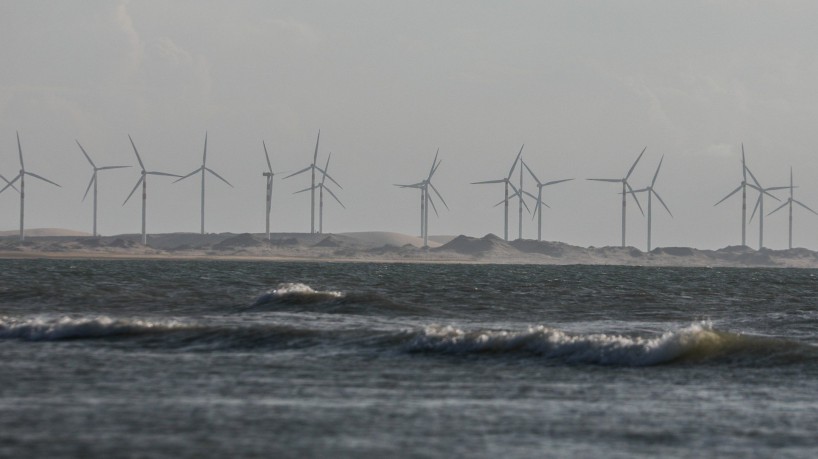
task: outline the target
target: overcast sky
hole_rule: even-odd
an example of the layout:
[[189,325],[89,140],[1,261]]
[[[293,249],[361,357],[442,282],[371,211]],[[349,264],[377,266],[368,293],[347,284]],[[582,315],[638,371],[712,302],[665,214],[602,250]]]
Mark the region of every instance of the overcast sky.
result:
[[[807,1],[576,2],[402,1],[98,1],[0,1],[0,173],[11,178],[19,168],[14,131],[20,131],[27,169],[62,184],[60,189],[31,179],[27,181],[27,227],[59,227],[91,231],[91,201],[81,202],[91,171],[73,140],[78,139],[99,165],[137,164],[126,135],[131,134],[148,168],[185,175],[200,165],[205,131],[209,132],[208,165],[234,184],[234,189],[212,179],[208,183],[208,232],[262,232],[264,228],[264,139],[276,171],[295,171],[309,165],[317,131],[321,130],[319,164],[332,152],[330,172],[345,188],[336,192],[348,209],[326,203],[325,232],[384,230],[418,234],[419,192],[392,186],[423,180],[438,147],[442,162],[434,181],[452,209],[430,219],[430,234],[503,235],[502,185],[473,186],[470,182],[504,177],[522,143],[524,158],[542,180],[577,178],[547,190],[543,237],[589,247],[620,244],[620,205],[617,184],[585,181],[590,177],[621,178],[644,146],[648,150],[632,176],[634,188],[648,184],[662,155],[666,156],[656,186],[675,217],[654,206],[654,246],[721,247],[740,243],[740,196],[712,206],[741,182],[740,145],[744,141],[749,166],[764,186],[788,185],[790,165],[795,169],[796,197],[818,211],[818,27],[818,3]],[[199,231],[198,178],[178,183],[163,177],[149,177],[148,232]],[[140,200],[121,204],[139,177],[137,167],[100,173],[99,231],[105,235],[140,231]],[[274,180],[273,231],[309,231],[309,193],[291,195],[309,184],[308,175],[283,180]],[[818,217],[796,208],[794,244],[818,250]],[[765,246],[787,248],[787,219],[784,210],[765,219]],[[0,195],[0,230],[17,228],[19,198],[9,190]],[[644,249],[646,220],[630,201],[628,207],[628,244]],[[536,222],[524,217],[524,237],[536,238]],[[758,245],[756,219],[748,227],[748,244]],[[511,234],[517,234],[516,214],[512,214]]]

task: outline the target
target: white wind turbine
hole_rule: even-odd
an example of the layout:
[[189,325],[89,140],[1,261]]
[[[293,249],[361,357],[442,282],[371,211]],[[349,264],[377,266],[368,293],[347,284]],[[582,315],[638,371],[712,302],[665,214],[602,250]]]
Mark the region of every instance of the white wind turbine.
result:
[[[325,181],[328,177],[331,179],[328,174],[328,167],[330,162],[331,152],[328,156],[325,167],[322,171],[322,177],[320,182],[316,186],[319,190],[319,227],[318,234],[323,233],[323,194],[325,190],[345,209],[344,205],[331,189],[326,186]],[[308,191],[314,189],[309,187],[292,194],[296,194]],[[333,182],[338,183],[333,180]]]
[[[323,173],[322,169],[320,167],[316,166],[318,150],[320,138],[320,131],[319,129],[314,153],[313,162],[307,167],[285,177],[285,179],[298,175],[304,172],[311,171],[311,183],[310,187],[311,195],[311,234],[315,234],[315,197],[316,183],[315,179],[316,171]],[[340,187],[341,187],[331,176],[327,176],[331,181]]]
[[266,179],[266,235],[268,242],[270,239],[270,218],[273,184],[274,174],[271,164],[268,152],[266,146],[266,144],[263,140],[263,146],[268,167],[268,171],[263,173]]
[[536,204],[534,212],[535,216],[538,216],[538,241],[542,241],[542,206],[550,207],[542,200],[543,188],[547,186],[574,180],[575,179],[564,179],[551,181],[543,183],[538,178],[525,162],[521,163],[530,174],[537,184],[538,190],[537,196],[527,192],[524,193],[535,199]]
[[85,193],[83,197],[83,201],[85,200],[92,186],[94,191],[93,194],[93,236],[98,237],[97,226],[97,208],[98,182],[97,180],[98,172],[102,170],[106,170],[124,168],[128,168],[132,166],[111,166],[97,167],[80,143],[75,138],[75,141],[83,154],[94,170]]
[[24,229],[25,189],[25,176],[27,175],[41,180],[56,186],[60,188],[60,185],[41,176],[25,170],[20,140],[19,136],[19,132],[17,132],[17,136],[18,150],[21,168],[17,176],[10,181],[4,179],[8,184],[2,189],[0,189],[0,193],[11,187],[16,189],[13,184],[19,180],[20,184],[19,192],[20,194],[20,230],[19,235],[20,241],[24,241],[25,235]]
[[663,155],[662,157],[650,185],[644,188],[630,191],[630,193],[634,194],[642,192],[646,192],[648,194],[647,209],[647,252],[651,252],[652,216],[652,197],[655,196],[666,210],[672,218],[672,214],[668,207],[659,194],[655,191],[654,187],[663,161]]
[[224,182],[232,188],[234,186],[217,173],[206,166],[207,150],[207,134],[206,132],[204,144],[203,161],[201,166],[188,174],[174,181],[174,183],[178,182],[199,173],[201,174],[201,234],[205,234],[205,185],[206,173],[208,172]]
[[818,213],[813,210],[801,202],[794,199],[794,194],[793,175],[792,168],[791,166],[790,183],[790,196],[787,201],[777,208],[768,214],[768,216],[789,205],[789,249],[793,248],[792,242],[793,224],[793,203],[797,204],[814,214],[818,215]]
[[[520,202],[520,224],[522,220],[522,205],[523,207],[522,195],[518,189],[511,183],[511,177],[517,164],[520,159],[524,144],[523,144],[506,178],[476,182],[472,182],[472,184],[484,184],[503,183],[505,186],[504,200],[500,202],[504,204],[504,240],[508,241],[508,221],[509,201],[515,196],[519,196]],[[509,186],[515,191],[515,195],[509,196]],[[519,233],[522,238],[522,226],[520,225]],[[521,184],[522,182],[522,175],[521,177]]]
[[142,224],[141,228],[142,242],[143,245],[147,245],[146,224],[146,208],[147,186],[147,176],[152,175],[176,177],[180,177],[180,175],[155,171],[147,171],[138,153],[138,151],[130,135],[129,134],[129,139],[140,166],[141,170],[141,176],[128,196],[123,203],[123,207],[141,184],[142,186]]
[[435,156],[429,173],[426,179],[417,183],[409,185],[394,185],[403,188],[415,188],[421,190],[421,236],[424,241],[424,247],[428,248],[428,210],[431,205],[436,215],[439,215],[433,200],[428,192],[430,187],[448,210],[448,206],[443,197],[431,182],[433,176],[442,161],[438,161],[439,148]]
[[789,188],[785,186],[771,187],[766,188],[762,187],[752,172],[748,168],[747,171],[750,175],[755,185],[747,183],[747,185],[759,192],[759,196],[757,200],[752,214],[750,218],[751,222],[757,210],[760,211],[759,216],[759,250],[763,249],[763,239],[764,207],[764,195],[767,195],[780,202],[780,199],[768,192],[771,191]]
[[713,205],[716,206],[727,199],[731,196],[739,191],[742,191],[742,220],[741,224],[742,246],[747,246],[746,241],[746,231],[747,219],[746,215],[747,211],[747,196],[746,187],[750,185],[747,181],[747,173],[749,169],[746,164],[744,149],[743,143],[741,144],[742,158],[741,162],[742,164],[742,181],[739,186],[715,204]]
[[633,190],[628,181],[628,179],[634,170],[637,164],[643,155],[647,147],[645,147],[634,162],[625,177],[620,179],[596,179],[594,178],[586,180],[608,182],[622,183],[622,238],[621,247],[626,247],[626,198],[628,194],[631,194],[637,205],[640,211],[644,214],[640,204],[635,194],[627,192]]

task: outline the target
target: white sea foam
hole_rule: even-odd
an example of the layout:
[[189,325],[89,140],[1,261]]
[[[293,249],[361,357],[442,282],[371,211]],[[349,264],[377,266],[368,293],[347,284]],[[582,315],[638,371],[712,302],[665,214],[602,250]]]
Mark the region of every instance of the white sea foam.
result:
[[271,295],[276,297],[295,296],[324,296],[340,298],[345,296],[344,292],[336,291],[320,291],[314,289],[308,285],[301,283],[283,283],[278,285],[278,287],[270,292]]
[[144,333],[155,331],[162,331],[185,327],[181,323],[174,321],[153,321],[133,319],[114,319],[106,316],[75,318],[68,317],[40,316],[29,318],[16,318],[0,317],[0,339],[13,338],[36,341],[84,338],[97,338],[121,335]]
[[671,361],[692,353],[717,349],[728,339],[727,335],[713,330],[710,322],[698,322],[682,328],[651,337],[636,337],[614,334],[574,334],[543,326],[536,326],[524,331],[500,331],[488,330],[466,331],[450,326],[434,326],[426,328],[408,343],[410,350],[439,352],[459,354],[524,352],[573,363],[590,363],[610,365],[653,365]]

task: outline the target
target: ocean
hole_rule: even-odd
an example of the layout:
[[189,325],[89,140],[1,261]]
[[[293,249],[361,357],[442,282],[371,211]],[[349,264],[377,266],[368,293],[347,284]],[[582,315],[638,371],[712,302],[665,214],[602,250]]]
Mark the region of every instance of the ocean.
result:
[[818,457],[818,270],[790,269],[656,268],[597,266],[466,265],[135,260],[0,260],[0,457],[293,457]]

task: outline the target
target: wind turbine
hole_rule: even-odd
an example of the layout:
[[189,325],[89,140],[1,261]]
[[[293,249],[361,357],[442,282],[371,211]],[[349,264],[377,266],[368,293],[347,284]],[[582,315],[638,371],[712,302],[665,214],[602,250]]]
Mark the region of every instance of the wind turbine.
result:
[[746,230],[747,220],[746,216],[747,210],[747,198],[746,187],[750,185],[747,181],[747,173],[749,170],[746,164],[744,149],[743,143],[741,144],[742,158],[742,181],[740,185],[713,206],[716,206],[727,199],[731,196],[739,191],[742,191],[742,223],[741,227],[742,239],[742,246],[747,246],[746,241]]
[[751,222],[757,210],[760,211],[759,216],[759,250],[763,249],[763,231],[764,209],[764,202],[763,198],[765,194],[779,201],[781,200],[768,192],[770,191],[779,190],[789,188],[785,186],[771,187],[766,188],[762,187],[752,172],[748,168],[747,171],[750,175],[755,185],[747,183],[747,185],[755,189],[759,192],[759,196],[757,200],[752,214],[750,218]]
[[[345,207],[338,197],[325,185],[325,181],[328,176],[328,168],[331,156],[331,152],[328,156],[325,167],[322,171],[322,179],[316,186],[319,190],[319,229],[318,234],[323,233],[323,194],[325,189],[345,210]],[[311,190],[313,188],[305,188],[292,194],[304,192]]]
[[[640,211],[644,214],[640,204],[632,188],[628,182],[628,179],[634,170],[637,164],[643,155],[647,147],[645,147],[634,162],[625,177],[620,179],[586,179],[593,181],[611,182],[622,183],[622,240],[621,247],[625,247],[626,243],[626,198],[628,194],[631,194],[637,205]],[[629,190],[632,193],[628,193]]]
[[647,251],[651,252],[652,210],[652,197],[655,196],[666,210],[672,218],[672,213],[659,194],[655,191],[654,187],[663,161],[663,155],[659,164],[650,185],[644,188],[630,191],[630,193],[634,194],[642,192],[646,192],[648,194],[647,213]]
[[97,167],[80,143],[75,138],[75,141],[83,154],[94,170],[85,193],[83,197],[83,201],[85,200],[93,184],[93,236],[98,237],[97,226],[97,203],[98,201],[97,196],[98,186],[97,175],[99,171],[106,170],[124,168],[128,168],[132,166],[111,166]]
[[128,135],[131,144],[140,166],[141,170],[141,176],[128,196],[123,203],[123,207],[134,193],[141,183],[142,187],[142,224],[141,229],[142,233],[142,244],[147,246],[146,223],[146,206],[147,176],[152,175],[176,177],[181,177],[178,175],[169,173],[154,171],[147,171],[138,153],[138,151],[130,135]]
[[[311,184],[309,189],[311,192],[311,234],[315,234],[315,198],[316,182],[315,180],[316,170],[323,173],[323,171],[320,167],[316,166],[318,150],[320,138],[320,129],[317,136],[317,137],[313,160],[313,162],[307,167],[285,177],[285,179],[298,175],[304,172],[311,171]],[[327,176],[330,180],[341,188],[342,188],[331,176]]]
[[438,149],[435,156],[427,178],[420,182],[409,185],[394,185],[403,188],[415,188],[421,190],[421,236],[424,241],[424,247],[428,247],[428,210],[431,205],[436,215],[439,215],[433,200],[428,192],[430,187],[448,210],[448,206],[442,196],[431,181],[434,174],[442,161],[438,161],[439,149]]
[[542,241],[542,206],[550,207],[542,200],[543,188],[545,187],[573,180],[575,179],[564,179],[551,181],[543,183],[538,178],[525,162],[521,163],[530,174],[537,184],[538,189],[538,193],[536,197],[528,192],[525,193],[536,200],[534,214],[539,217],[538,220],[538,241]]
[[206,172],[208,172],[224,182],[232,188],[234,186],[217,173],[206,166],[207,150],[207,133],[206,131],[204,146],[203,161],[201,166],[190,173],[174,181],[174,183],[178,182],[194,175],[194,174],[201,173],[201,234],[205,234],[205,186]]
[[788,205],[789,207],[789,249],[793,249],[792,243],[793,221],[793,203],[797,204],[814,214],[818,215],[818,213],[813,210],[801,202],[794,199],[793,194],[794,194],[793,175],[792,168],[791,166],[790,183],[790,196],[787,201],[777,208],[768,214],[768,216],[771,215],[784,207]]
[[19,190],[20,196],[20,230],[19,237],[21,242],[24,241],[25,236],[24,227],[25,191],[25,176],[27,175],[41,180],[56,186],[61,187],[58,184],[39,175],[25,170],[20,140],[19,136],[19,132],[17,132],[17,139],[19,156],[21,168],[17,176],[10,181],[3,178],[7,183],[7,184],[0,192],[1,193],[10,187],[15,188],[14,183],[20,180],[20,186]]
[[268,171],[262,173],[266,178],[266,232],[267,240],[270,241],[270,218],[273,183],[275,173],[273,172],[265,142],[263,140],[263,146],[268,167]]
[[[522,220],[522,195],[516,187],[511,182],[511,178],[518,161],[520,161],[522,151],[525,145],[523,144],[506,178],[476,182],[472,182],[472,184],[484,184],[503,183],[505,187],[504,201],[500,202],[505,204],[504,206],[504,239],[508,242],[508,221],[509,201],[512,197],[519,195],[520,201],[520,224]],[[514,196],[509,196],[509,186],[516,192]],[[520,226],[520,237],[522,237],[522,231]],[[521,184],[522,182],[522,174],[521,176]]]

